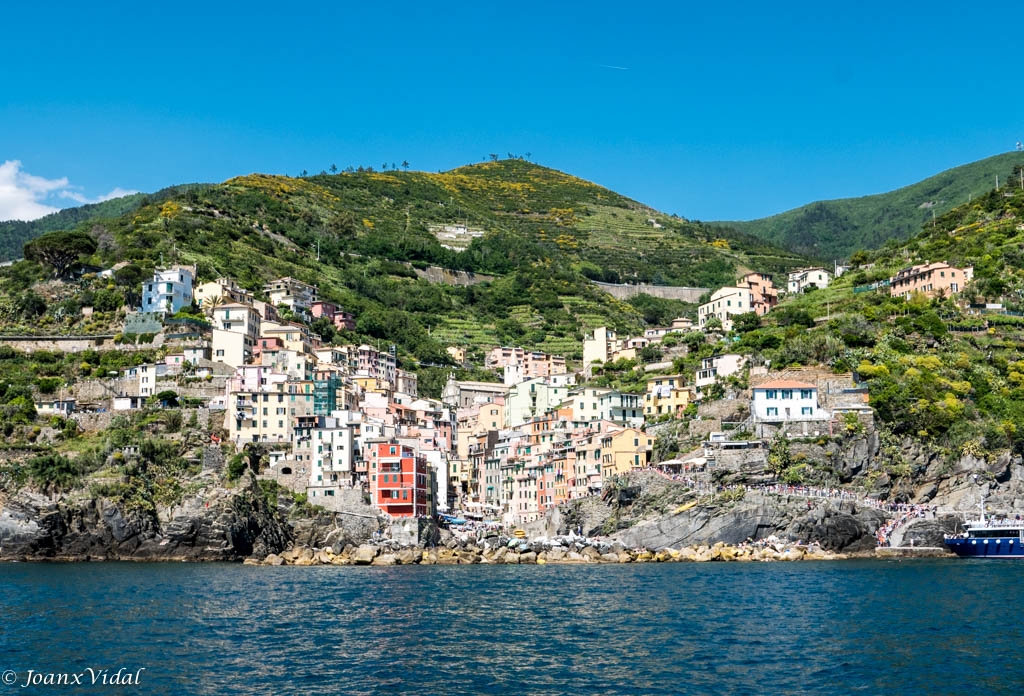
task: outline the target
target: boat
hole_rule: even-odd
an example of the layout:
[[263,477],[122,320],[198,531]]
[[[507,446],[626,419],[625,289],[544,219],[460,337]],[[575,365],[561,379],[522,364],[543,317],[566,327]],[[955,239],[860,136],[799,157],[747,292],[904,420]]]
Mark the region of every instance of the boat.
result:
[[947,547],[960,557],[979,558],[1024,558],[1024,522],[1018,515],[1016,519],[987,519],[982,502],[980,519],[965,522],[965,531],[958,535],[946,535],[944,540]]

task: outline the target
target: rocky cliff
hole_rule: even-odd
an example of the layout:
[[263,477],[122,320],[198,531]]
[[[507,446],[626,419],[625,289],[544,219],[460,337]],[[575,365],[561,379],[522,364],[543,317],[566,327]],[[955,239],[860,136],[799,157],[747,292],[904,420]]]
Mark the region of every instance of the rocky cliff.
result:
[[281,496],[276,500],[269,498],[249,473],[232,486],[209,474],[191,482],[190,493],[174,506],[147,510],[133,509],[104,498],[94,498],[81,490],[54,499],[25,488],[12,494],[0,492],[0,559],[49,560],[239,561],[249,557],[262,558],[296,544],[313,547],[362,542],[377,529],[376,521],[298,507],[290,497]]
[[654,472],[637,472],[626,477],[615,490],[606,490],[604,497],[573,501],[549,515],[534,531],[552,535],[572,532],[606,536],[632,548],[674,548],[679,546],[722,543],[734,545],[750,540],[763,540],[770,537],[816,544],[829,551],[840,552],[869,551],[875,547],[874,532],[887,521],[885,514],[873,508],[837,499],[809,499],[798,496],[772,495],[740,488],[713,493],[695,491],[685,483],[672,481]]

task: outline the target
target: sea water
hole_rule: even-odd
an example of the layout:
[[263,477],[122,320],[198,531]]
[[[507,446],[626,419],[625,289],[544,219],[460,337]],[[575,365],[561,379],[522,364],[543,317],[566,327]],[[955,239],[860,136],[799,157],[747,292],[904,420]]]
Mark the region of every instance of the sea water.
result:
[[1011,561],[907,560],[839,562],[501,566],[313,567],[262,567],[216,564],[0,564],[0,695],[39,693],[230,694],[922,694],[1024,694],[1023,642],[1020,621],[1024,563]]

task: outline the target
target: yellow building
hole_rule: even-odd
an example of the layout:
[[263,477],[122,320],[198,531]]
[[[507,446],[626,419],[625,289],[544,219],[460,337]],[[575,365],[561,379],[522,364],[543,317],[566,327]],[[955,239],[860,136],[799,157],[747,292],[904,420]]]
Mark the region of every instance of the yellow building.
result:
[[605,433],[601,436],[601,465],[602,477],[606,482],[611,476],[623,474],[636,469],[645,468],[648,464],[653,447],[653,438],[640,430],[631,428]]
[[644,402],[644,414],[646,418],[668,415],[679,417],[689,404],[694,400],[695,392],[693,388],[684,385],[684,375],[673,375],[650,377],[647,381],[647,389]]

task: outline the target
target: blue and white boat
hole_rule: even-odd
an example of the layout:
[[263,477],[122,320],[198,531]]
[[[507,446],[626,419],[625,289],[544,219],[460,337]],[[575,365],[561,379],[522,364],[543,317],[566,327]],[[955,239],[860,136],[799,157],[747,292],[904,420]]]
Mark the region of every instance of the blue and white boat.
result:
[[965,532],[958,535],[945,537],[945,543],[949,549],[961,557],[994,558],[1024,558],[1024,521],[1019,518],[1013,520],[986,518],[982,502],[980,520],[965,522]]

